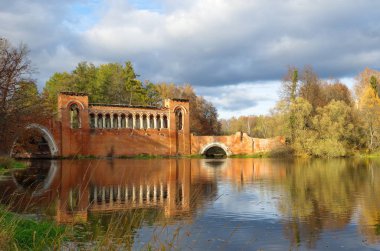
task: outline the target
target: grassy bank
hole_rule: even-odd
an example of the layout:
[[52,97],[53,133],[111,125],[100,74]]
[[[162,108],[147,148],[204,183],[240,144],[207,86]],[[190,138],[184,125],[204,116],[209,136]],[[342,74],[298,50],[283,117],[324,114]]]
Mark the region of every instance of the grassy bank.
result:
[[65,238],[66,229],[62,226],[59,226],[50,221],[38,221],[21,216],[10,212],[3,208],[0,208],[0,250],[45,250],[50,249],[54,250],[60,247]]
[[27,166],[27,164],[19,161],[14,160],[13,158],[5,157],[0,157],[0,174],[7,170],[15,169],[19,169],[26,168]]

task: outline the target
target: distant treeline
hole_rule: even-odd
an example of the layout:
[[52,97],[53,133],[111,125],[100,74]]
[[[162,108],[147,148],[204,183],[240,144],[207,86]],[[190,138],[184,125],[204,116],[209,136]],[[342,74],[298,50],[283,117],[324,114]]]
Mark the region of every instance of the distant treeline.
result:
[[373,152],[379,149],[380,143],[380,87],[379,83],[380,72],[374,70],[366,69],[356,77],[355,92],[351,93],[347,86],[337,80],[321,80],[309,65],[300,70],[294,67],[290,67],[282,82],[281,98],[268,116],[243,116],[226,120],[221,120],[223,134],[230,134],[240,130],[254,137],[271,137],[279,135],[285,135],[289,148],[297,155],[328,157],[348,156],[360,151]]
[[285,136],[290,150],[299,155],[331,157],[346,156],[359,151],[375,152],[380,148],[380,87],[379,83],[380,72],[374,70],[366,69],[356,77],[355,90],[353,94],[344,84],[337,81],[328,81],[320,79],[310,66],[300,70],[294,67],[290,67],[282,82],[282,91],[280,100],[268,116],[246,116],[219,121],[216,108],[202,97],[196,95],[190,84],[180,86],[170,83],[153,83],[149,81],[140,81],[130,61],[124,64],[110,63],[97,66],[87,62],[80,62],[72,72],[54,73],[46,83],[42,93],[39,93],[32,77],[33,70],[26,45],[13,46],[5,39],[0,39],[0,143],[0,154],[6,153],[18,132],[33,118],[33,121],[55,115],[57,107],[57,95],[61,91],[83,92],[89,94],[90,102],[98,103],[160,106],[165,98],[182,98],[190,100],[190,110],[191,132],[200,135],[232,134],[238,131],[247,132],[250,136],[265,138],[281,135]]
[[161,106],[165,98],[176,98],[189,99],[190,103],[190,130],[194,133],[202,135],[207,134],[220,134],[220,125],[216,108],[202,97],[195,94],[193,87],[189,84],[178,86],[172,83],[159,83],[155,84],[149,81],[143,82],[137,79],[137,75],[134,70],[131,62],[127,62],[123,65],[118,63],[110,63],[97,66],[91,63],[85,62],[80,62],[72,72],[54,73],[52,77],[48,80],[42,94],[47,106],[53,111],[56,109],[58,92],[65,91],[82,92],[88,94],[90,102],[95,103],[120,104],[138,105]]
[[72,72],[66,72],[54,73],[47,82],[41,94],[39,93],[35,82],[32,76],[34,72],[29,55],[29,51],[25,43],[15,47],[6,38],[0,38],[0,143],[0,154],[7,154],[15,137],[32,118],[34,122],[56,115],[58,93],[62,91],[84,92],[89,95],[90,102],[97,103],[161,106],[165,98],[175,98],[190,99],[190,128],[193,133],[201,135],[219,134],[221,128],[216,108],[202,97],[196,95],[193,88],[190,84],[178,85],[171,83],[153,83],[149,81],[140,81],[134,70],[131,61],[124,64],[110,63],[97,66],[91,63],[85,62],[80,62]]

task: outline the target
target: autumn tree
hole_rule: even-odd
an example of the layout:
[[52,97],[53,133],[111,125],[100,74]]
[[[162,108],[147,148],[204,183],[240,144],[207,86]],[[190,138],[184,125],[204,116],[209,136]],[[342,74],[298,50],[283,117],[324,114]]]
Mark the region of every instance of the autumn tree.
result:
[[7,39],[0,39],[0,129],[0,142],[2,142],[0,149],[0,154],[5,154],[9,149],[15,134],[24,127],[30,117],[31,113],[36,119],[42,114],[40,106],[41,102],[35,83],[31,78],[32,69],[31,62],[28,57],[29,52],[25,44],[21,44],[18,46],[12,46]]
[[355,90],[358,101],[357,107],[360,111],[360,115],[363,127],[364,127],[368,150],[373,151],[380,146],[380,99],[378,93],[378,84],[377,80],[380,76],[380,72],[368,69],[365,69],[356,79]]

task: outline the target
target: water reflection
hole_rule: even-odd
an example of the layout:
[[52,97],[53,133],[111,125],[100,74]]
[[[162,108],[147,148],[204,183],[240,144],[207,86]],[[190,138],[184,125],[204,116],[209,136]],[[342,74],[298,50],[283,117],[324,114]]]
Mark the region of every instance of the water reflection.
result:
[[[238,235],[243,236],[245,228],[255,228],[255,234],[258,239],[253,246],[259,248],[270,248],[269,244],[276,244],[285,248],[332,249],[339,246],[339,241],[331,239],[327,233],[333,232],[354,248],[375,247],[380,241],[380,164],[378,160],[295,160],[291,161],[256,159],[225,159],[209,160],[169,159],[162,160],[68,160],[32,163],[29,169],[14,172],[0,181],[1,203],[6,204],[14,211],[49,215],[62,223],[83,223],[86,230],[82,237],[84,242],[109,234],[109,226],[114,225],[114,238],[124,240],[128,247],[142,247],[136,244],[135,235],[140,231],[146,233],[153,230],[148,226],[186,224],[187,232],[196,231],[202,232],[202,236],[198,238],[200,249],[219,233],[219,226],[227,226],[240,219],[248,219],[240,224],[242,231],[236,231],[236,241],[230,238],[226,248],[242,248]],[[275,239],[279,231],[262,229],[262,224],[274,224],[282,230],[283,239]],[[191,245],[190,235],[182,234],[178,248]],[[275,210],[271,217],[268,212]]]

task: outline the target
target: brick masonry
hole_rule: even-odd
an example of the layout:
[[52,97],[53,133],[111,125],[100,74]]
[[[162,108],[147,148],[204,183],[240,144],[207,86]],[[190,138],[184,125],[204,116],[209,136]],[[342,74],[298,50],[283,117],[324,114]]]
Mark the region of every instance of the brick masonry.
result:
[[[202,154],[213,145],[223,148],[228,154],[249,154],[268,151],[284,143],[284,139],[280,137],[265,139],[251,138],[247,134],[239,132],[229,136],[196,136],[190,133],[189,122],[190,113],[188,100],[174,99],[166,99],[162,107],[152,107],[117,105],[102,105],[89,103],[88,96],[84,94],[64,92],[58,95],[58,113],[55,119],[46,122],[40,126],[54,138],[48,145],[55,145],[57,150],[53,157],[65,157],[83,155],[91,155],[100,157],[127,156],[140,154],[161,155],[179,155]],[[73,126],[73,116],[72,107],[77,107],[79,121],[77,125]]]

